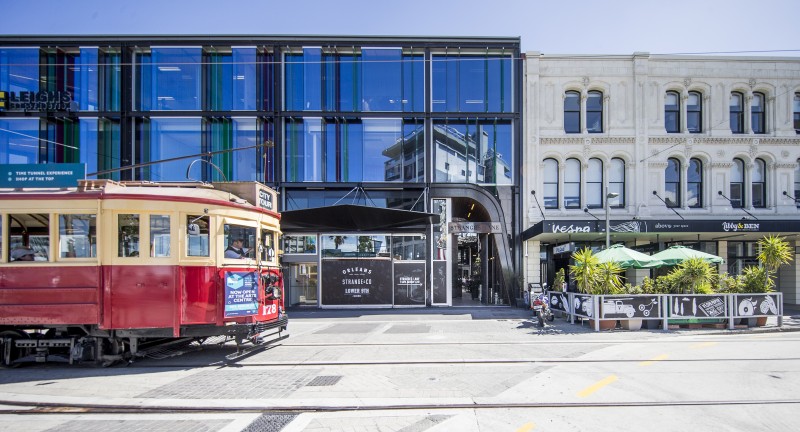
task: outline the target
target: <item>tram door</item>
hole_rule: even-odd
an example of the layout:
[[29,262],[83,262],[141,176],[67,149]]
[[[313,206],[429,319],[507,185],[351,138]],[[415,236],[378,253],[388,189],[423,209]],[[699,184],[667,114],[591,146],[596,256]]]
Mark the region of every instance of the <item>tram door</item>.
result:
[[289,269],[289,277],[285,279],[285,284],[288,285],[289,298],[292,304],[307,305],[317,305],[318,271],[317,263],[291,263]]

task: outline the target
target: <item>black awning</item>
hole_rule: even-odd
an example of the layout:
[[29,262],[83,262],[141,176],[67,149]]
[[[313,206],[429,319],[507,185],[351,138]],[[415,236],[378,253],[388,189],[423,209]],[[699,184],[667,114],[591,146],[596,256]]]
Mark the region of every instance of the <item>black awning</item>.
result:
[[300,231],[304,230],[317,231],[348,231],[352,232],[371,231],[382,231],[420,229],[425,229],[431,225],[439,223],[439,218],[438,214],[346,204],[323,207],[286,211],[281,213],[281,230],[286,231]]

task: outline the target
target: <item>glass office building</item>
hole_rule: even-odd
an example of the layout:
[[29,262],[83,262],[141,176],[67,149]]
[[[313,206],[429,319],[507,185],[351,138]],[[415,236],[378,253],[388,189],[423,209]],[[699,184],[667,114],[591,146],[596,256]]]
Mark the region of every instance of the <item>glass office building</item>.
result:
[[[521,261],[518,244],[521,123],[522,67],[519,38],[278,37],[270,36],[82,36],[0,37],[0,164],[86,163],[87,178],[156,181],[260,181],[279,190],[281,210],[287,212],[283,247],[289,302],[333,307],[347,305],[394,306],[453,305],[467,297],[483,304],[509,304],[519,295],[514,274]],[[306,216],[299,210],[324,209],[344,204],[392,210],[434,213],[440,217],[436,223],[413,220],[366,227],[321,216],[313,226],[292,223],[292,218]],[[352,268],[365,268],[368,261],[386,281],[371,280],[373,295],[357,295],[331,274]],[[392,218],[376,214],[361,215],[371,219]]]

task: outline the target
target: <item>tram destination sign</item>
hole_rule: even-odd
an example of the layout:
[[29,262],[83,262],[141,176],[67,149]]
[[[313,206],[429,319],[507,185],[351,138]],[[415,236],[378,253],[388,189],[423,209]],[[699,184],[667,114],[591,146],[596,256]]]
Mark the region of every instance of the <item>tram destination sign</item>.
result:
[[64,163],[62,164],[10,164],[0,165],[0,188],[58,188],[73,187],[77,186],[79,180],[85,179],[86,168],[84,163]]

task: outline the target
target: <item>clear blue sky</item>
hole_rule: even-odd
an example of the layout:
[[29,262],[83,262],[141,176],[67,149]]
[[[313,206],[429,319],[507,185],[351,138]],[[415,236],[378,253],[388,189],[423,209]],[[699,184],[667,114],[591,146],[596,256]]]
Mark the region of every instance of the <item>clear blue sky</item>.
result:
[[294,35],[499,36],[521,36],[524,51],[540,51],[546,54],[630,54],[636,51],[656,53],[678,53],[795,50],[771,55],[800,57],[800,0],[454,0],[128,0],[0,0],[0,33],[5,35],[42,34],[223,34]]

